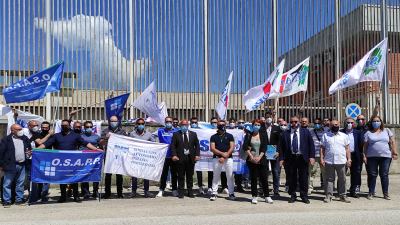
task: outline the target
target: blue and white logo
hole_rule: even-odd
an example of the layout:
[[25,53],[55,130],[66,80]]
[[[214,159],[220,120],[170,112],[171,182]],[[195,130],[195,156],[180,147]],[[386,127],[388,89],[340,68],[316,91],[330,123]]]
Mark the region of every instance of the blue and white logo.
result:
[[56,167],[51,165],[53,164],[49,161],[40,161],[40,171],[43,171],[45,176],[55,176]]
[[345,111],[347,117],[352,117],[350,118],[356,119],[361,113],[361,108],[358,104],[354,103],[350,103],[350,104],[346,106]]

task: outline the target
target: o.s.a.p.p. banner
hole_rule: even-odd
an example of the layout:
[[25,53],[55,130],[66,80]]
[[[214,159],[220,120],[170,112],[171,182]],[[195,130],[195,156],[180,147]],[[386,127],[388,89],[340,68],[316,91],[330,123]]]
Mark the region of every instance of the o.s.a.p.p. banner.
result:
[[90,150],[60,150],[38,149],[34,149],[32,153],[32,161],[31,178],[33,183],[52,183],[63,184],[83,182],[99,182],[101,178],[102,165],[104,153],[100,151]]
[[166,155],[168,148],[168,144],[157,143],[143,140],[120,135],[112,134],[111,135],[108,141],[106,159],[104,169],[104,173],[118,174],[156,181],[160,180]]

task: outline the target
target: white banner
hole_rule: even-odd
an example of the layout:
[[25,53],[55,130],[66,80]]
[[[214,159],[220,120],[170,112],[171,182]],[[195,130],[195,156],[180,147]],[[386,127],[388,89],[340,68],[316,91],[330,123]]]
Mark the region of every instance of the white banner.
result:
[[[199,140],[200,148],[200,160],[195,165],[195,171],[213,171],[213,163],[212,165],[213,154],[210,149],[210,140],[211,136],[215,134],[217,130],[211,129],[190,129],[191,131],[196,132]],[[244,165],[245,161],[240,158],[240,152],[244,139],[244,134],[243,130],[235,129],[229,129],[226,131],[234,136],[235,144],[235,148],[233,154],[234,168],[234,172],[241,173]]]
[[108,142],[106,155],[106,159],[104,167],[104,173],[118,174],[156,181],[160,180],[166,155],[169,146],[166,144],[151,142],[120,135],[115,134],[111,134]]
[[27,128],[28,126],[28,122],[32,120],[34,120],[38,122],[39,124],[44,121],[44,118],[40,116],[23,111],[19,110],[15,110],[18,114],[17,121],[15,121],[14,113],[11,108],[8,107],[1,107],[0,105],[2,113],[8,112],[5,114],[7,117],[8,122],[7,125],[7,135],[11,133],[11,131],[10,129],[12,125],[16,123],[20,125],[22,126],[20,127]]

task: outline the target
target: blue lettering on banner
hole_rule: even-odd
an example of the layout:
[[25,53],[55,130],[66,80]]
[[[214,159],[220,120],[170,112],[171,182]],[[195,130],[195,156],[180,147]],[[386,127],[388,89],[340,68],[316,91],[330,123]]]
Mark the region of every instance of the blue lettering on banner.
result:
[[200,151],[206,152],[210,150],[209,145],[209,141],[207,140],[200,140],[199,143],[200,147]]

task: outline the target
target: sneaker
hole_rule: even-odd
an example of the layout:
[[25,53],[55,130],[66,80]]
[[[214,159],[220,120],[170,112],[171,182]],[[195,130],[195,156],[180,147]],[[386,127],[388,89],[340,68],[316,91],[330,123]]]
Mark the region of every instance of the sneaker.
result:
[[215,194],[211,195],[210,200],[211,201],[215,201],[217,199],[217,195],[213,195]]
[[6,208],[10,208],[12,204],[10,203],[3,203],[3,207]]
[[80,197],[74,197],[74,202],[79,203],[81,203],[81,201]]
[[265,200],[265,202],[269,204],[273,204],[273,201],[271,197],[266,197]]
[[252,204],[257,204],[258,202],[258,197],[253,197],[251,201]]
[[367,199],[369,200],[373,200],[374,195],[372,194],[368,194]]
[[63,203],[66,202],[66,198],[61,197],[57,202],[59,203]]
[[160,198],[163,197],[163,191],[161,190],[159,190],[158,195],[157,193],[156,198]]
[[340,199],[341,202],[347,203],[351,203],[350,199],[349,201],[348,198],[345,196],[341,196]]
[[212,193],[212,188],[208,188],[207,193],[209,195],[213,194]]
[[223,193],[228,194],[229,194],[229,190],[226,188],[224,188],[223,191]]
[[152,192],[147,191],[144,193],[144,197],[147,198],[154,198],[155,197],[154,194],[150,193]]
[[204,189],[202,188],[204,187],[199,187],[199,193],[200,195],[204,195],[205,193]]
[[327,195],[324,199],[324,203],[330,203],[332,200],[332,196],[331,195]]
[[172,193],[172,194],[174,197],[178,197],[179,194],[177,190],[173,190]]
[[171,183],[169,182],[166,183],[166,188],[169,189],[171,189]]
[[229,194],[229,199],[233,201],[237,198],[236,197],[234,194]]
[[388,194],[384,194],[384,199],[387,200],[391,200],[390,196]]
[[131,198],[135,198],[137,196],[137,192],[130,192],[132,193],[128,196]]

